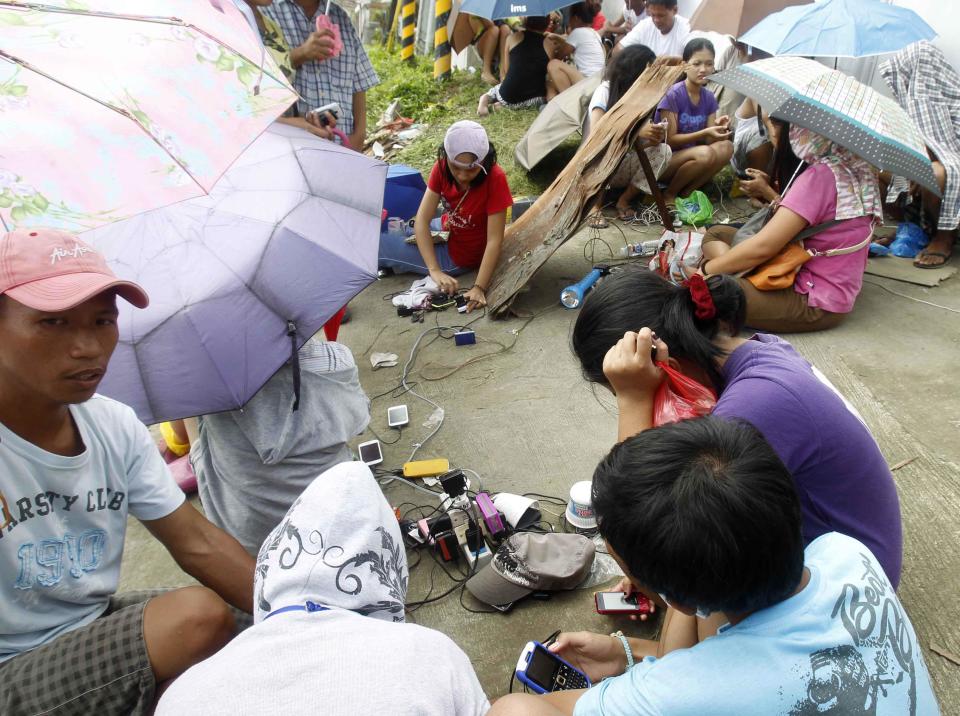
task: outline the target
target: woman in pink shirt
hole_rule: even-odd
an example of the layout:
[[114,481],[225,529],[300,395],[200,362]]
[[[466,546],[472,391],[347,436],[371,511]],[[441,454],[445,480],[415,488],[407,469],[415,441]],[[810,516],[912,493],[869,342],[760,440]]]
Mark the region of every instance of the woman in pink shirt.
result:
[[805,229],[829,222],[834,223],[804,240],[803,247],[815,255],[799,268],[792,288],[768,291],[759,290],[743,277],[739,279],[747,298],[746,324],[757,329],[778,332],[801,332],[827,329],[838,325],[852,309],[861,288],[874,221],[882,218],[877,170],[864,160],[822,136],[804,128],[793,126],[789,128],[790,145],[796,155],[809,166],[790,186],[767,224],[755,235],[732,246],[735,228],[716,225],[704,235],[702,274],[746,274],[775,256]]

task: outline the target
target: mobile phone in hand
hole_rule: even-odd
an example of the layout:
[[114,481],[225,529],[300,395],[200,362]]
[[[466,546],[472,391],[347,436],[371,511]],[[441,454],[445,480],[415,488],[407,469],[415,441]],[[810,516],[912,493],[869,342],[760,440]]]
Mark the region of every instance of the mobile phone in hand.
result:
[[629,595],[618,591],[616,592],[596,592],[595,597],[596,609],[599,614],[610,615],[650,614],[653,610],[650,600],[642,594],[636,592]]
[[536,693],[541,694],[564,690],[589,688],[592,684],[587,675],[538,642],[528,642],[521,653],[515,671],[516,678]]
[[325,127],[330,123],[326,113],[328,113],[333,116],[334,120],[339,119],[339,115],[342,110],[337,102],[331,102],[320,107],[311,110],[310,114],[316,114],[319,118],[321,125]]

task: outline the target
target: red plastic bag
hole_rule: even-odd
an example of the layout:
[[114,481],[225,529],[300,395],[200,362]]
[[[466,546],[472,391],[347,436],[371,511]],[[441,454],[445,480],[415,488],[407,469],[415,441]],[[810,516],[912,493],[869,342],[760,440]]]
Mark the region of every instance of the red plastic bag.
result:
[[699,417],[709,414],[716,405],[717,399],[714,391],[674,369],[664,362],[658,362],[658,366],[666,373],[666,378],[659,387],[655,395],[653,421],[654,427],[686,419]]

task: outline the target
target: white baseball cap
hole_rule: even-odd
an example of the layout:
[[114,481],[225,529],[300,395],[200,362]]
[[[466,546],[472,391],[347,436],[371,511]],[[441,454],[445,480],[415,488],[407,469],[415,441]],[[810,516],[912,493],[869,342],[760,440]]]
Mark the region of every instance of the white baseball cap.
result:
[[[459,168],[469,169],[480,166],[489,152],[490,146],[486,132],[480,124],[471,120],[461,120],[450,126],[446,133],[443,145],[448,161]],[[473,155],[477,158],[471,163],[467,165],[457,161],[456,157],[464,153],[468,153]]]

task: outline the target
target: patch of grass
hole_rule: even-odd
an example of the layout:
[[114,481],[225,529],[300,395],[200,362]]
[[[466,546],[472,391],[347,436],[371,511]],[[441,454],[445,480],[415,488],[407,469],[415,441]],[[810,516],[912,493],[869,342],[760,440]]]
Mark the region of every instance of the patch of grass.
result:
[[513,154],[515,147],[537,115],[536,110],[501,111],[491,113],[487,118],[477,118],[476,109],[479,97],[490,88],[481,81],[477,73],[454,72],[450,80],[442,83],[433,79],[432,59],[417,56],[411,64],[401,62],[398,53],[391,54],[379,46],[367,50],[382,83],[367,92],[368,128],[375,127],[382,113],[394,98],[400,99],[400,114],[430,126],[393,158],[391,162],[412,165],[426,175],[435,161],[438,148],[449,125],[461,119],[476,119],[484,126],[498,153],[498,162],[504,170],[514,196],[538,195],[546,188],[574,154],[579,142],[579,135],[573,135],[529,173],[515,161]]

